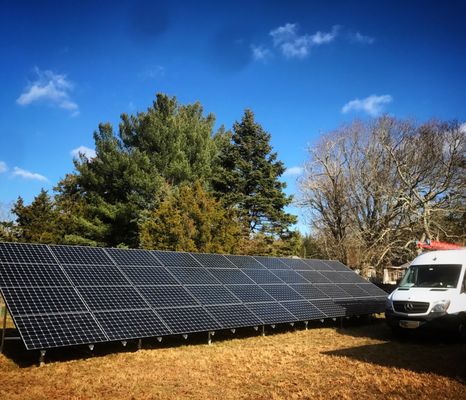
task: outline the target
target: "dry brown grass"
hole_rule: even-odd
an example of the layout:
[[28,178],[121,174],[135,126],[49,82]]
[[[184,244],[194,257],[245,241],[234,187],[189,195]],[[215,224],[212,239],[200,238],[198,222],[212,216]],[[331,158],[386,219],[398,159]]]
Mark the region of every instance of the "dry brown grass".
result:
[[392,341],[388,330],[382,322],[366,325],[357,324],[343,329],[328,326],[296,331],[287,331],[261,337],[254,333],[235,339],[230,333],[228,341],[216,336],[213,345],[176,341],[166,347],[147,341],[145,345],[153,348],[135,351],[135,344],[124,351],[114,352],[116,348],[99,345],[95,349],[106,348],[103,352],[92,357],[59,351],[52,352],[45,367],[40,368],[32,364],[31,353],[26,354],[16,351],[12,343],[6,343],[10,350],[7,356],[0,356],[0,399],[220,399],[388,399],[466,399],[466,345],[432,338]]

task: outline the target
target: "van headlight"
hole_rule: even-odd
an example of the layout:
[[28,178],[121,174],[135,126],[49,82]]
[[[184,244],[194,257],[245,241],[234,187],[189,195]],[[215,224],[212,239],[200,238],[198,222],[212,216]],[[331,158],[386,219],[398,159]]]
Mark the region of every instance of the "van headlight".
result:
[[450,300],[439,300],[441,301],[434,302],[433,305],[431,312],[446,312],[450,304]]

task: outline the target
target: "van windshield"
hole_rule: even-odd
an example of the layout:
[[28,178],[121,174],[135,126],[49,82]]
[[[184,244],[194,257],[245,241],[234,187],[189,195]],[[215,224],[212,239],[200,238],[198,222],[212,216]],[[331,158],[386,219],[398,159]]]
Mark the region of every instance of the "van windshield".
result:
[[444,288],[456,288],[457,286],[461,270],[461,265],[416,265],[409,267],[399,286],[402,287],[421,287]]

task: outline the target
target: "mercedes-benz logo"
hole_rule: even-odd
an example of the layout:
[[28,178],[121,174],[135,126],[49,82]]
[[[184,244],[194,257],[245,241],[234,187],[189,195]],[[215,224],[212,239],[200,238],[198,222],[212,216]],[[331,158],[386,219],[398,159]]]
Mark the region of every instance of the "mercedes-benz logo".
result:
[[406,303],[404,307],[406,311],[412,311],[414,309],[414,305],[412,303],[408,302],[409,303]]

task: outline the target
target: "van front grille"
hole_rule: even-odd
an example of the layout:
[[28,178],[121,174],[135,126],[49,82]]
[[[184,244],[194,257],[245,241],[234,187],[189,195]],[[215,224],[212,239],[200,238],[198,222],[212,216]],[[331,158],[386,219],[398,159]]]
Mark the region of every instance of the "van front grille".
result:
[[393,304],[394,309],[396,312],[400,312],[410,314],[419,314],[426,313],[429,307],[429,303],[427,302],[404,301],[394,301]]

